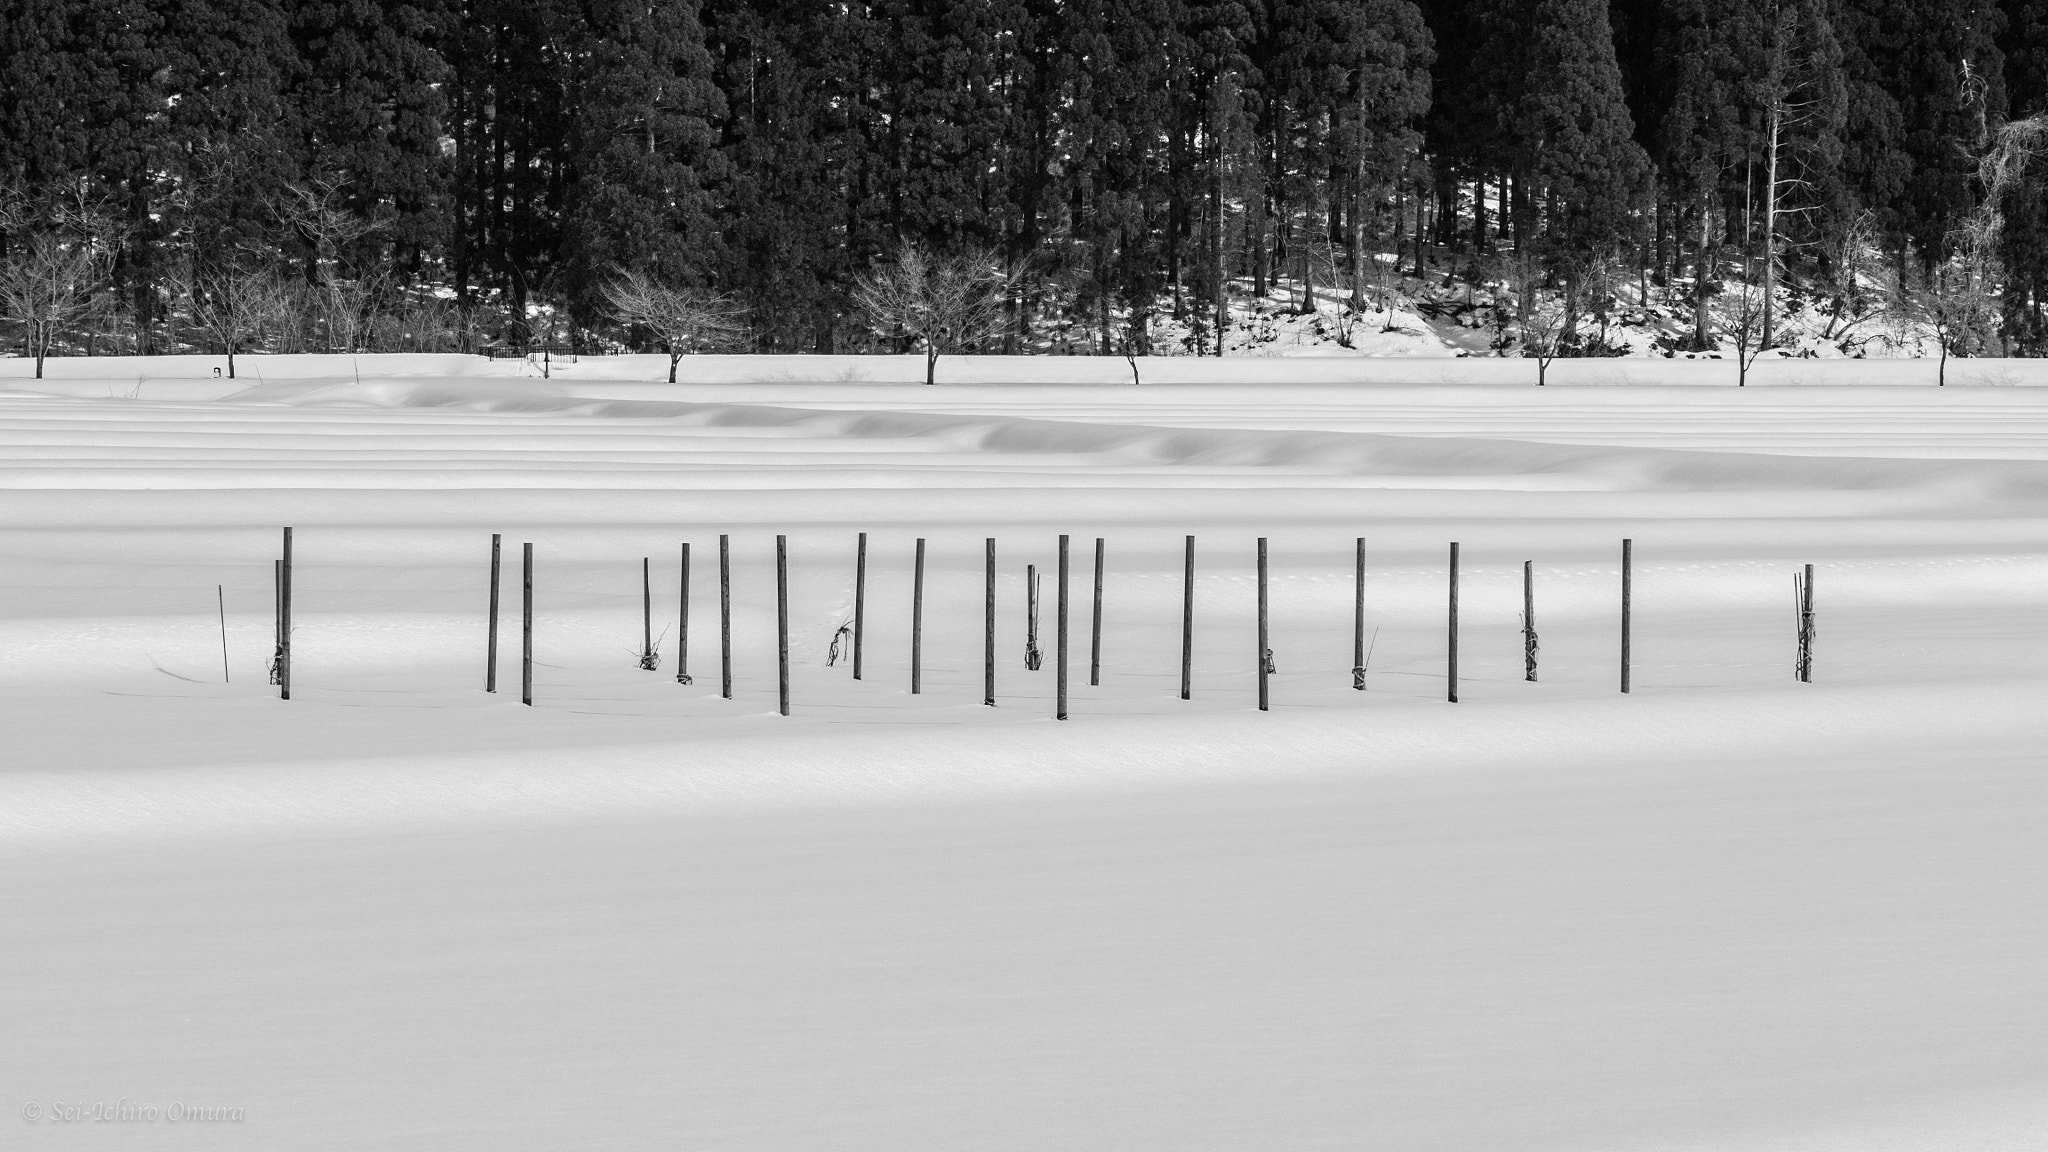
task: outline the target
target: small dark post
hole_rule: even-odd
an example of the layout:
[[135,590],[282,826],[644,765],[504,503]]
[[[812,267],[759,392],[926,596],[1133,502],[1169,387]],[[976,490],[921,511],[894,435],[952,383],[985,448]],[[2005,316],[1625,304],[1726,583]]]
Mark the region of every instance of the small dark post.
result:
[[855,596],[852,631],[852,675],[855,680],[862,679],[865,594],[865,582],[867,547],[867,533],[861,531],[858,535],[857,546]]
[[1058,539],[1056,606],[1056,720],[1067,720],[1068,635],[1069,601],[1069,535],[1061,534]]
[[1631,691],[1632,568],[1632,539],[1624,539],[1622,551],[1621,600],[1620,691],[1625,694]]
[[522,573],[522,660],[521,685],[522,705],[531,706],[533,702],[532,684],[533,680],[533,545],[529,542],[523,544]]
[[278,662],[279,671],[280,699],[287,700],[291,699],[291,677],[292,671],[291,650],[293,562],[293,529],[286,526],[283,530],[282,555],[279,571],[279,628],[280,636]]
[[225,623],[224,600],[224,586],[217,584],[217,602],[219,611],[223,664],[223,671],[224,683],[231,682],[229,670],[228,644]]
[[643,647],[640,657],[639,666],[645,670],[655,670],[658,666],[658,660],[652,646],[651,573],[651,559],[643,556]]
[[729,536],[721,533],[719,540],[721,663],[721,690],[723,699],[733,698],[732,656],[730,555]]
[[273,648],[271,678],[271,683],[277,683],[277,662],[281,655],[283,639],[282,624],[283,603],[282,598],[282,559],[273,559]]
[[1523,576],[1523,613],[1524,627],[1523,631],[1525,664],[1525,681],[1532,682],[1538,681],[1538,660],[1539,644],[1534,615],[1533,574],[1533,561],[1525,561]]
[[786,552],[786,536],[776,536],[776,557],[778,650],[779,711],[782,716],[789,716],[790,709],[788,586]]
[[1366,538],[1356,538],[1355,558],[1354,615],[1354,641],[1352,674],[1354,690],[1366,691],[1365,586]]
[[1454,542],[1449,545],[1448,620],[1448,659],[1447,664],[1448,702],[1458,703],[1458,629],[1459,573],[1459,544]]
[[1095,541],[1091,631],[1090,686],[1099,686],[1100,680],[1105,548],[1105,540],[1098,537]]
[[997,627],[996,572],[996,538],[986,538],[985,543],[984,693],[984,706],[995,706],[996,631]]
[[1260,711],[1269,711],[1269,678],[1274,665],[1269,640],[1268,595],[1268,538],[1257,538],[1257,630],[1258,652],[1258,702]]
[[915,543],[913,586],[913,607],[911,627],[911,694],[921,694],[921,652],[926,542],[924,538],[918,538]]
[[692,684],[692,679],[688,672],[688,652],[690,613],[690,585],[691,545],[687,542],[680,545],[679,605],[679,636],[677,652],[677,683],[685,685]]
[[491,540],[489,603],[487,631],[487,660],[486,693],[495,693],[497,689],[502,537],[500,533],[493,533]]
[[1194,535],[1188,535],[1185,542],[1183,614],[1182,627],[1180,699],[1191,700],[1191,675],[1196,541]]

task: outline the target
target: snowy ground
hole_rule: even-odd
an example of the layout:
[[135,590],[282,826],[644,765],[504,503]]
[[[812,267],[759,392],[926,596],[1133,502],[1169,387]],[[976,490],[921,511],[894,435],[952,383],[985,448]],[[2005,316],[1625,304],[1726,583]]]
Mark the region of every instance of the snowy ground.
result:
[[[48,380],[0,379],[0,1066],[11,1148],[1374,1149],[1458,1152],[2014,1152],[2048,1147],[2048,839],[2048,388],[2039,363],[1972,361],[1937,391],[1925,362],[1783,362],[1738,392],[1730,365],[1644,361],[1560,364],[1540,392],[1527,361],[1157,360],[1134,389],[1122,359],[951,360],[928,390],[915,359],[692,359],[675,387],[651,357],[533,366],[442,358],[245,358],[241,381],[214,381],[209,361],[63,361]],[[1077,606],[1094,538],[1108,541],[1103,685],[1087,686],[1085,607],[1076,607],[1073,720],[1051,721],[1052,672],[1023,669],[1023,566],[1051,564],[1057,533],[1075,537]],[[538,706],[481,693],[486,554],[491,531],[538,551]],[[297,527],[296,699],[264,686],[270,565],[280,524]],[[867,679],[824,665],[831,634],[851,611],[854,533],[871,533]],[[982,538],[1001,549],[1000,708],[979,705]],[[1275,710],[1255,710],[1253,543],[1271,538]],[[720,532],[734,542],[736,700],[718,698],[713,557]],[[790,537],[794,716],[775,715],[774,534]],[[1819,683],[1792,682],[1791,572],[1818,566]],[[1463,702],[1444,704],[1444,550],[1464,549]],[[1200,539],[1194,702],[1177,700],[1180,546]],[[1370,691],[1349,688],[1352,539],[1369,538]],[[1636,540],[1635,693],[1616,693],[1618,542]],[[930,548],[924,693],[908,694],[909,563],[917,536]],[[676,546],[696,555],[690,687],[674,682]],[[1544,678],[1520,679],[1520,568],[1536,562]],[[636,670],[641,556],[653,557],[663,670]],[[243,1109],[242,1121],[170,1122],[171,1104]],[[232,682],[222,684],[215,586],[226,598]]]

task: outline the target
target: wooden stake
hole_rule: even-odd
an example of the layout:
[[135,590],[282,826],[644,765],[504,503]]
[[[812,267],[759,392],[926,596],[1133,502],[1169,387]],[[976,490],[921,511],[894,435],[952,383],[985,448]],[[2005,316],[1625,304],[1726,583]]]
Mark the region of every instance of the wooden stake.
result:
[[1027,627],[1025,661],[1027,670],[1038,671],[1042,664],[1042,653],[1038,645],[1039,595],[1039,580],[1036,565],[1027,565]]
[[1533,571],[1533,561],[1525,561],[1523,576],[1523,630],[1525,665],[1525,681],[1537,683],[1539,643],[1534,616]]
[[491,539],[489,603],[487,630],[487,656],[486,693],[495,693],[497,689],[502,537],[500,533],[493,533]]
[[1268,538],[1257,538],[1257,630],[1258,652],[1258,706],[1261,711],[1269,711],[1269,681],[1273,663],[1269,637],[1268,596]]
[[219,612],[223,667],[224,684],[230,682],[227,634],[225,626],[224,597],[224,586],[217,584],[217,603]]
[[1632,539],[1624,539],[1622,552],[1621,599],[1620,691],[1625,694],[1631,692],[1632,558]]
[[1448,702],[1458,703],[1458,648],[1459,572],[1459,544],[1454,542],[1449,545],[1448,622],[1448,659],[1447,664]]
[[288,701],[291,697],[292,661],[291,656],[292,634],[293,546],[293,529],[286,526],[283,530],[282,556],[279,572],[279,595],[280,599],[279,626],[280,637],[278,662],[279,670],[280,699]]
[[721,694],[724,699],[733,699],[730,555],[729,535],[721,534],[719,540],[720,620],[721,648]]
[[528,542],[523,544],[522,563],[522,649],[521,672],[521,703],[530,707],[533,702],[533,627],[534,605],[533,582],[534,559],[533,544]]
[[1069,535],[1061,534],[1058,538],[1056,605],[1056,701],[1055,720],[1067,720],[1068,634],[1069,606]]
[[997,597],[997,563],[995,538],[985,538],[984,688],[984,706],[996,706],[995,667],[996,663]]
[[1352,675],[1352,688],[1361,691],[1366,690],[1365,586],[1366,550],[1366,538],[1356,538],[1355,555],[1354,607],[1354,639]]
[[862,679],[866,564],[867,556],[867,533],[863,532],[858,534],[856,565],[856,576],[852,642],[852,675],[855,680]]
[[911,694],[921,694],[921,652],[926,542],[924,538],[918,538],[915,543],[913,587],[913,607],[911,627]]
[[1182,622],[1181,670],[1180,699],[1191,700],[1191,681],[1196,542],[1194,535],[1188,535],[1185,541],[1183,615]]
[[679,604],[679,635],[677,653],[677,683],[687,686],[693,682],[688,670],[690,607],[691,544],[686,542],[680,545]]
[[643,648],[641,653],[639,666],[645,670],[655,670],[659,665],[652,646],[651,558],[643,557]]
[[1105,554],[1105,540],[1098,537],[1095,541],[1091,628],[1090,669],[1090,686],[1100,686]]
[[788,585],[786,551],[786,536],[779,534],[776,538],[776,556],[779,704],[779,712],[783,717],[790,714]]
[[1814,579],[1814,566],[1808,563],[1804,568],[1803,577],[1795,576],[1798,617],[1797,679],[1803,683],[1812,683],[1812,665],[1815,636]]

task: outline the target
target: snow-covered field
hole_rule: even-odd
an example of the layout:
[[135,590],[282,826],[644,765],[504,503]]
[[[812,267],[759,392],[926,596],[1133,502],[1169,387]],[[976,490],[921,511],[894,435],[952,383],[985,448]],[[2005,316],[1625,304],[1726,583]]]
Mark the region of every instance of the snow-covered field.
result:
[[[1123,359],[946,360],[928,390],[916,358],[687,359],[674,387],[657,357],[529,364],[432,357],[245,358],[234,382],[201,359],[54,361],[49,381],[0,362],[0,1060],[10,1149],[1333,1149],[1414,1152],[2015,1152],[2048,1148],[2048,387],[2042,362],[1961,361],[1937,390],[1927,362],[1778,361],[1738,392],[1726,363],[1560,362],[1541,391],[1526,360],[1153,360],[1135,388]],[[516,633],[508,633],[499,696],[481,692],[489,533],[537,549],[537,706],[518,705]],[[1022,666],[1024,565],[1051,566],[1058,533],[1075,539],[1072,720],[1053,722],[1049,587],[1045,670]],[[271,564],[282,524],[296,527],[295,699],[266,686]],[[855,533],[870,536],[866,680],[825,659],[851,609]],[[1001,555],[999,708],[980,706],[983,538]],[[794,715],[776,715],[773,546],[789,536]],[[1254,542],[1272,549],[1273,711],[1255,709]],[[724,532],[734,552],[735,700],[718,697],[715,553]],[[1817,683],[1794,683],[1791,573],[1817,565]],[[1463,545],[1462,702],[1445,704],[1445,557]],[[1200,549],[1193,702],[1177,699],[1184,535]],[[1369,691],[1350,688],[1354,537],[1368,538]],[[929,548],[923,693],[908,693],[910,563],[916,537]],[[1635,540],[1634,693],[1617,693],[1619,543]],[[1087,568],[1096,537],[1108,548],[1102,685],[1087,685]],[[695,553],[690,687],[674,681],[677,546]],[[1543,679],[1521,679],[1521,568],[1535,561]],[[641,557],[652,557],[663,668],[638,670]],[[241,1120],[170,1120],[171,1106],[241,1109]],[[223,684],[216,586],[225,602],[231,681]]]

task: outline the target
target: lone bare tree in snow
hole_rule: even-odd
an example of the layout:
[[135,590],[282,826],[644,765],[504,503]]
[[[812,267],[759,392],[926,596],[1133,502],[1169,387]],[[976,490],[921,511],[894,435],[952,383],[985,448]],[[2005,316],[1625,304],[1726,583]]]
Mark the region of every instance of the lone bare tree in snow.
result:
[[745,310],[728,297],[705,290],[665,283],[641,271],[624,272],[603,288],[615,320],[626,326],[647,328],[662,345],[669,358],[668,383],[675,383],[681,356],[696,351],[713,351],[737,344],[746,331]]
[[189,306],[193,321],[219,344],[227,359],[227,377],[236,378],[235,356],[240,348],[287,310],[286,288],[272,273],[230,266],[205,269],[189,274],[180,286]]
[[23,324],[26,353],[35,360],[35,378],[43,378],[44,363],[59,334],[86,316],[94,306],[93,295],[101,281],[102,261],[93,247],[85,243],[67,243],[55,234],[39,233],[12,242],[5,262],[0,262],[0,314]]
[[1548,367],[1570,343],[1576,327],[1576,319],[1563,291],[1546,286],[1547,274],[1532,260],[1524,258],[1516,262],[1507,285],[1514,302],[1514,315],[1524,357],[1537,360],[1539,386],[1546,385]]
[[933,385],[939,355],[973,349],[1003,332],[1004,324],[1003,279],[992,256],[974,251],[936,258],[914,243],[900,245],[892,261],[860,278],[854,289],[854,302],[873,331],[886,337],[908,337],[920,343],[926,355],[926,384]]

